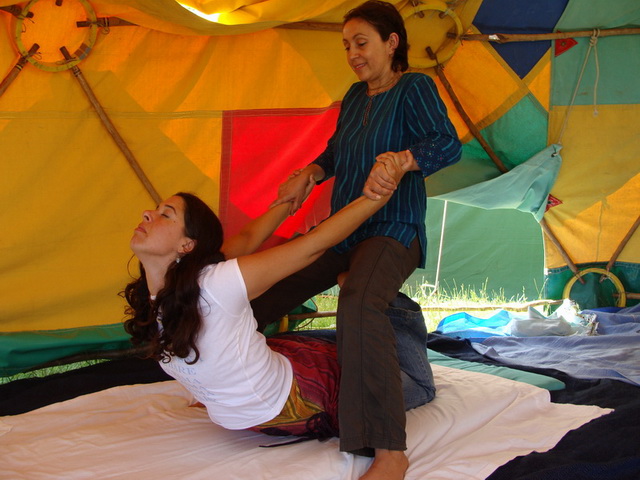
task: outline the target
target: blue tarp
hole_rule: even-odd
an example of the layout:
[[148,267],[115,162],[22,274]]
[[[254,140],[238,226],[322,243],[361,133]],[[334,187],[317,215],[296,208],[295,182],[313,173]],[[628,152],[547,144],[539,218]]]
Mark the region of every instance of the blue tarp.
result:
[[577,378],[596,379],[609,378],[640,386],[640,304],[635,306],[621,309],[613,308],[580,311],[582,316],[587,317],[593,315],[597,323],[596,335],[536,336],[510,336],[511,329],[509,325],[513,316],[507,312],[500,312],[489,319],[479,319],[466,314],[457,314],[444,319],[437,329],[448,336],[471,339],[474,350],[503,364],[557,369]]

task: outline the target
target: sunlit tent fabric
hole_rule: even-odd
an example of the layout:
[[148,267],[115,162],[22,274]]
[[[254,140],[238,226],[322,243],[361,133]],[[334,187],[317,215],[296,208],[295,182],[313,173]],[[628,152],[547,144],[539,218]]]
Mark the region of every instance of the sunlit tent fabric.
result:
[[[128,339],[121,329],[124,301],[117,295],[137,269],[127,244],[142,211],[156,204],[104,126],[72,70],[66,67],[60,47],[86,55],[75,65],[161,198],[182,190],[197,192],[218,212],[229,234],[266,209],[283,177],[321,152],[334,127],[342,96],[356,79],[345,62],[339,27],[343,14],[361,1],[224,0],[110,0],[21,3],[16,13],[13,0],[0,0],[0,64],[3,77],[11,75],[20,57],[17,40],[27,48],[38,42],[38,53],[18,69],[14,79],[0,87],[0,190],[2,197],[0,255],[0,375],[13,373],[57,358],[86,351],[125,347]],[[558,54],[559,40],[509,43],[451,39],[446,33],[540,33],[640,26],[640,7],[632,0],[614,2],[537,0],[528,2],[497,0],[450,2],[454,9],[447,15],[445,2],[394,2],[407,19],[414,70],[433,75],[464,146],[463,161],[427,180],[431,196],[448,195],[486,181],[504,182],[505,178],[468,128],[424,50],[429,45],[442,61],[445,74],[467,114],[510,173],[559,142],[562,149],[543,188],[533,188],[536,219],[541,216],[548,191],[561,202],[543,215],[573,262],[581,267],[606,263],[639,214],[639,109],[640,37],[636,35],[601,37],[597,43],[599,75],[591,59],[575,102],[566,116],[590,38],[576,38],[573,46]],[[316,189],[301,213],[288,219],[269,242],[276,243],[301,233],[327,215],[331,183]],[[636,234],[625,247],[612,271],[621,273],[627,291],[639,292],[640,241]],[[545,242],[545,266],[549,269],[548,294],[557,299],[573,274],[553,244]],[[76,26],[76,20],[88,17],[87,10],[102,20],[89,50],[83,49],[92,28]],[[34,17],[23,18],[19,10],[27,5]],[[42,64],[55,66],[54,71],[43,70]]]
[[[547,221],[562,241],[571,259],[583,269],[606,266],[640,215],[640,127],[640,89],[637,82],[629,81],[640,73],[640,37],[624,35],[597,39],[577,38],[575,47],[553,58],[549,136],[551,141],[562,140],[565,165],[552,192],[562,203],[548,212]],[[591,8],[582,8],[574,2],[569,4],[556,28],[563,31],[613,28],[621,25],[621,18],[628,25],[640,25],[640,7],[637,2],[623,1],[610,10],[604,2],[596,2]],[[640,292],[640,272],[638,262],[640,254],[640,233],[636,233],[623,248],[611,270],[620,280],[627,292]],[[547,249],[546,266],[549,270],[548,292],[558,296],[573,274],[557,250]],[[602,275],[596,273],[591,281],[613,289],[609,280],[601,282]],[[579,298],[582,290],[578,283],[571,294]],[[580,72],[584,67],[584,72],[576,92]],[[600,306],[592,301],[590,307]]]
[[[545,238],[545,295],[553,299],[571,295],[585,308],[618,304],[620,292],[627,292],[627,303],[637,303],[639,274],[638,269],[639,239],[633,234],[640,218],[638,185],[640,134],[637,121],[639,89],[637,83],[628,80],[640,74],[640,41],[636,35],[601,36],[605,30],[640,25],[640,6],[635,2],[616,2],[615,6],[599,2],[525,2],[484,1],[472,23],[481,33],[529,34],[565,31],[587,31],[587,36],[550,41],[492,43],[492,56],[512,74],[513,81],[522,80],[519,92],[502,84],[497,88],[486,85],[485,92],[490,96],[506,92],[512,101],[503,101],[497,115],[473,118],[473,100],[484,106],[485,100],[475,95],[462,98],[474,122],[483,129],[482,134],[509,169],[534,153],[556,143],[560,144],[563,163],[548,203],[550,209],[543,219],[558,242]],[[466,143],[461,163],[434,176],[430,181],[431,193],[447,192],[451,186],[470,187],[443,196],[468,204],[467,193],[474,195],[480,186],[466,174],[471,171],[492,181],[496,178],[485,151],[473,140]],[[499,79],[490,61],[485,59],[483,77],[489,82]],[[463,60],[464,45],[447,65],[447,72]],[[575,272],[587,272],[595,266],[599,269],[582,277],[583,285],[575,280]],[[475,205],[488,208],[497,200],[485,199]],[[476,82],[480,75],[473,71],[468,83]],[[573,279],[573,288],[567,288]]]

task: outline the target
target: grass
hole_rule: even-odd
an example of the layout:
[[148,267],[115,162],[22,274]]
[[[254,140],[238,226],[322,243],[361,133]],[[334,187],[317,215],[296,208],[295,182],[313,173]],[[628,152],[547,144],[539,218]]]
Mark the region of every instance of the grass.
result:
[[[429,332],[435,331],[438,323],[445,317],[454,313],[463,311],[478,317],[486,317],[492,315],[497,309],[516,310],[525,310],[530,303],[524,293],[513,297],[507,298],[502,290],[498,291],[488,291],[485,283],[478,289],[467,287],[463,285],[443,288],[435,293],[429,284],[418,285],[414,288],[404,287],[402,291],[423,307],[423,315]],[[335,312],[337,305],[337,291],[331,290],[324,294],[316,296],[314,300],[320,312]],[[336,320],[334,316],[311,319],[302,323],[297,329],[334,328]],[[543,310],[545,307],[544,301],[540,300]]]
[[16,375],[4,377],[0,376],[0,385],[8,383],[15,380],[37,378],[43,378],[55,374],[63,373],[69,371],[103,362],[108,360],[87,360],[73,363],[48,367],[16,374]]
[[[402,291],[422,306],[428,332],[433,332],[443,318],[454,313],[463,311],[478,317],[486,317],[492,315],[497,309],[516,310],[525,310],[530,303],[524,294],[514,297],[506,298],[503,291],[487,291],[486,283],[479,289],[456,285],[452,288],[443,288],[435,293],[427,283],[414,288],[404,287]],[[53,374],[60,373],[95,364],[107,360],[92,360],[64,365],[55,366],[27,372],[8,377],[0,377],[0,385],[16,380],[28,378],[42,378]],[[314,300],[319,312],[335,312],[337,307],[338,293],[337,289],[332,289],[324,294],[316,296]],[[336,320],[335,315],[304,320],[296,329],[335,328]],[[543,310],[547,306],[541,301]]]

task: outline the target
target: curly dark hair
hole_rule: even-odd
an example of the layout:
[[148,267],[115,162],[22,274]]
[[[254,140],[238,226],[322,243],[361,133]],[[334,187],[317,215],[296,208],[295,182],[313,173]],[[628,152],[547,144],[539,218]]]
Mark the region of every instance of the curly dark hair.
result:
[[367,22],[373,26],[380,35],[383,41],[387,41],[392,33],[396,33],[399,38],[399,42],[394,54],[392,61],[392,70],[395,72],[404,72],[409,69],[408,56],[409,47],[407,34],[403,19],[395,6],[387,2],[378,0],[370,0],[351,10],[344,16],[343,25],[355,18],[359,18]]
[[[195,245],[192,251],[182,257],[180,261],[172,263],[165,275],[164,288],[159,291],[154,301],[151,301],[144,268],[140,263],[140,276],[127,285],[121,294],[128,303],[124,313],[130,318],[125,320],[124,327],[134,345],[148,344],[149,356],[157,360],[167,360],[169,355],[185,358],[194,351],[194,358],[188,363],[195,363],[200,355],[195,343],[201,327],[201,318],[198,306],[200,291],[198,280],[200,272],[205,266],[223,261],[225,256],[220,251],[223,240],[223,229],[218,217],[201,199],[190,193],[179,192],[175,195],[182,198],[185,205],[184,216],[186,236],[194,240]],[[157,319],[162,321],[162,333],[158,327]]]

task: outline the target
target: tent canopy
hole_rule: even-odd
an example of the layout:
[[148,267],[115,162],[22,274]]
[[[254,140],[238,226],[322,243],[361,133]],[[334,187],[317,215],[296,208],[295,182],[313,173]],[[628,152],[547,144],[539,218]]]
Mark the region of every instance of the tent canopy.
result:
[[[229,235],[267,208],[282,181],[292,169],[305,165],[321,152],[334,127],[342,96],[356,79],[345,61],[339,26],[344,13],[361,1],[221,0],[81,0],[16,2],[0,0],[0,66],[4,80],[0,88],[0,174],[3,234],[0,238],[0,291],[1,371],[10,372],[35,364],[31,352],[51,349],[49,340],[34,348],[32,332],[57,332],[36,337],[78,346],[87,331],[95,341],[89,349],[122,344],[123,302],[118,293],[137,270],[127,244],[143,210],[177,191],[195,191],[217,211]],[[505,0],[394,2],[408,22],[412,70],[433,75],[464,146],[462,161],[427,180],[429,194],[485,208],[518,208],[544,220],[566,252],[564,256],[553,243],[545,242],[545,266],[549,269],[548,294],[558,299],[573,273],[567,265],[606,265],[640,213],[640,84],[640,35],[605,35],[610,30],[640,26],[640,7],[635,0],[580,0],[512,2]],[[270,242],[274,244],[305,230],[327,215],[331,183],[317,188],[300,213],[287,220]],[[629,292],[640,292],[640,238],[632,235],[613,267]],[[595,30],[597,34],[566,39],[500,43],[472,39],[474,34],[531,34]],[[473,133],[443,82],[449,82],[465,113],[509,173],[504,176]],[[446,80],[440,79],[426,46],[436,53]],[[37,53],[14,67],[35,42]],[[549,190],[558,204],[545,213]],[[120,142],[105,127],[110,122]],[[59,49],[65,46],[71,61]]]

